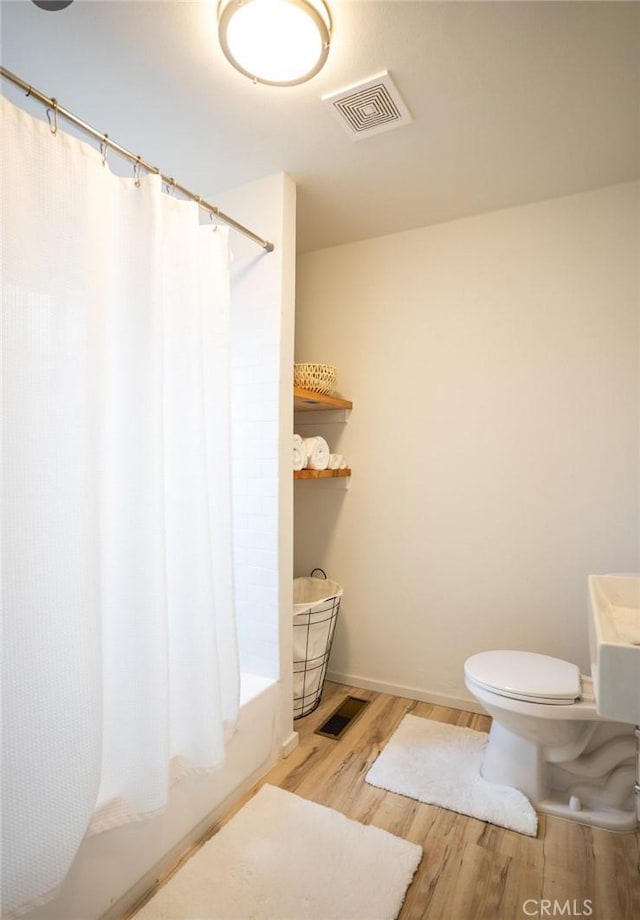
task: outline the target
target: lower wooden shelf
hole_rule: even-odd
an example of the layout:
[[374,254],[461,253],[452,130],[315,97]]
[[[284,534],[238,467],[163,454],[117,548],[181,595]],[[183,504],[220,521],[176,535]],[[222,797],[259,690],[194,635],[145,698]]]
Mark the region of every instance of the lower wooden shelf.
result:
[[330,469],[322,470],[305,469],[298,471],[293,471],[294,479],[298,480],[313,479],[347,477],[351,475],[351,470],[347,468],[348,469],[328,470]]

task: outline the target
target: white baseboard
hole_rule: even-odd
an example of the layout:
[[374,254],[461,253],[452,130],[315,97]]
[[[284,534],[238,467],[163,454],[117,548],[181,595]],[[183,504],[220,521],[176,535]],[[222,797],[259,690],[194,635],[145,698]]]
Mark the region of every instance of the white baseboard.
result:
[[299,742],[299,733],[293,730],[282,743],[281,748],[281,757],[284,758],[288,757],[298,746]]
[[459,697],[427,691],[419,688],[396,685],[381,681],[368,679],[362,676],[329,671],[326,676],[328,680],[338,683],[370,690],[410,699],[422,701],[450,708],[486,715],[487,713],[479,703],[470,697]]

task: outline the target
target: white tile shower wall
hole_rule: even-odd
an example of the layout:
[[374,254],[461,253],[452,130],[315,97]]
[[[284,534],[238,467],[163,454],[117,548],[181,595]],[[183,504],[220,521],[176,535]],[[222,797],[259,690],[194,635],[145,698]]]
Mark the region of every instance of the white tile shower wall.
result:
[[[289,420],[283,417],[283,400],[290,391],[289,371],[293,360],[293,255],[295,240],[295,188],[289,178],[279,174],[217,197],[219,204],[243,222],[265,235],[267,226],[276,249],[268,255],[240,236],[232,239],[232,425],[235,581],[241,667],[243,671],[283,681],[282,661],[289,661],[285,629],[281,620],[288,619],[289,603],[284,585],[289,586],[292,554],[288,546],[292,498],[282,486],[279,450],[285,428],[290,428]],[[289,731],[283,714],[283,730]]]
[[275,747],[289,742],[292,732],[292,668],[293,484],[290,472],[290,441],[292,428],[291,371],[293,364],[293,334],[295,291],[295,183],[282,172],[215,196],[217,205],[276,245],[272,253],[261,252],[253,243],[239,235],[233,235],[232,292],[232,407],[233,493],[235,528],[234,546],[241,671],[278,680],[279,695],[274,737]]
[[280,319],[279,304],[262,303],[243,299],[241,294],[234,297],[232,330],[233,456],[234,548],[241,670],[274,678],[278,675],[278,561],[276,548],[278,537],[278,436],[280,357],[278,342]]

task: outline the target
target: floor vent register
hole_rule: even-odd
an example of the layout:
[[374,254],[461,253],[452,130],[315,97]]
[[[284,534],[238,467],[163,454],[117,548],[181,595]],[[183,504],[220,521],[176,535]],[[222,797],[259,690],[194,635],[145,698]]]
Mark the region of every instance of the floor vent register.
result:
[[364,709],[370,701],[351,696],[347,696],[340,704],[323,724],[314,733],[337,740],[338,740],[363,712]]

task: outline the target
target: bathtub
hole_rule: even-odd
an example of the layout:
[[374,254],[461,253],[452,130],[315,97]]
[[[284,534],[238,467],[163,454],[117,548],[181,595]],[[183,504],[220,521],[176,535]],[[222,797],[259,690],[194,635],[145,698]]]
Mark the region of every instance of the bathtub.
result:
[[237,731],[229,743],[226,761],[215,773],[187,778],[172,788],[168,805],[162,815],[141,822],[120,827],[86,839],[81,846],[75,860],[56,897],[25,916],[25,920],[113,920],[122,916],[155,881],[174,865],[177,860],[236,799],[265,773],[279,755],[275,729],[279,689],[277,681],[249,674],[242,674],[241,705]]

